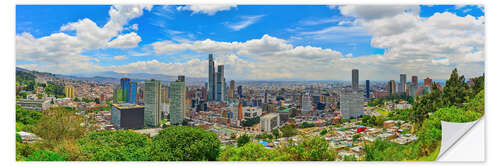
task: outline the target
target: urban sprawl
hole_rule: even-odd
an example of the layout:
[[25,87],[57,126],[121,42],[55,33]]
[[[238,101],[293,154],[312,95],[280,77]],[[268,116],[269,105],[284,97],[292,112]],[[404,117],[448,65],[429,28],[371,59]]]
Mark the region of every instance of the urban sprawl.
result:
[[[53,82],[64,86],[64,97],[58,97],[47,94],[42,86],[35,87],[33,91],[26,91],[22,84],[16,85],[16,89],[25,95],[17,99],[17,104],[26,109],[44,111],[52,107],[69,107],[78,110],[79,114],[94,118],[97,126],[101,131],[123,129],[127,129],[153,137],[162,129],[169,126],[196,126],[216,133],[223,146],[236,145],[236,138],[243,135],[252,136],[252,140],[270,149],[283,143],[291,141],[298,142],[305,136],[320,136],[329,142],[329,148],[337,150],[340,159],[346,156],[360,157],[363,151],[362,141],[372,142],[377,138],[404,145],[416,140],[420,137],[410,132],[413,124],[400,120],[384,120],[382,124],[377,126],[367,126],[363,120],[365,116],[375,117],[386,114],[395,109],[412,109],[412,102],[407,100],[385,101],[380,105],[368,105],[372,99],[381,99],[396,95],[411,98],[431,92],[433,83],[431,78],[425,78],[423,84],[419,83],[418,76],[411,76],[411,81],[407,82],[407,74],[400,74],[398,83],[394,80],[359,83],[359,69],[352,69],[352,82],[338,81],[329,82],[297,81],[226,81],[224,69],[224,65],[216,65],[213,59],[213,54],[209,54],[208,82],[204,83],[197,82],[189,83],[189,79],[181,75],[174,81],[169,82],[152,79],[143,81],[132,78],[121,78],[119,83],[77,80],[49,75],[37,75],[36,82],[41,83]],[[274,138],[259,138],[267,134],[273,134],[276,130],[291,125],[297,127],[298,133],[278,135]],[[34,133],[19,132],[23,141],[40,140]],[[439,89],[442,89],[440,83],[435,83]]]

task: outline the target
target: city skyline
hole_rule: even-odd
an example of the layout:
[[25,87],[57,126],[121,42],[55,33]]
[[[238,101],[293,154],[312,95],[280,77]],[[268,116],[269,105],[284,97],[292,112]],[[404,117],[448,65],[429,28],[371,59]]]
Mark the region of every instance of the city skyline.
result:
[[[474,5],[460,6],[451,5],[419,6],[375,6],[358,5],[328,6],[324,5],[302,6],[197,5],[163,6],[31,6],[17,5],[16,22],[16,63],[18,67],[60,74],[70,74],[108,71],[132,73],[146,73],[172,75],[185,75],[189,77],[206,77],[208,73],[207,53],[214,53],[215,64],[223,64],[226,72],[225,77],[231,80],[349,80],[351,69],[360,69],[360,80],[386,80],[395,79],[400,74],[416,75],[420,78],[446,79],[450,71],[456,66],[467,78],[484,74],[484,7]],[[36,14],[42,10],[65,8],[49,16]],[[301,9],[305,14],[297,15],[292,13]],[[450,28],[459,25],[462,29]],[[68,17],[54,17],[62,14]],[[456,42],[457,35],[461,43]],[[445,22],[451,18],[452,22]]]

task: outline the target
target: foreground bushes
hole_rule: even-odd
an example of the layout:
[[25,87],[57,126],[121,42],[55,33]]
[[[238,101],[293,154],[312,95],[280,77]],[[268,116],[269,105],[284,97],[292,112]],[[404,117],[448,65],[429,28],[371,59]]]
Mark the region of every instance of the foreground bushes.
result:
[[197,127],[172,126],[164,129],[158,135],[153,138],[151,149],[151,160],[158,161],[205,161],[207,160],[212,161],[216,160],[219,153],[220,141],[217,137],[216,133]]

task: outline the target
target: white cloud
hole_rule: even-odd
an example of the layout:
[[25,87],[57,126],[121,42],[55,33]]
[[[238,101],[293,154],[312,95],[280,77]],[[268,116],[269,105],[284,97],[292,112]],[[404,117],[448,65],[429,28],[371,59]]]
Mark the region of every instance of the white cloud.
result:
[[127,59],[127,57],[123,55],[119,55],[121,56],[114,56],[113,59],[116,60],[122,60]]
[[[63,25],[60,29],[63,32],[54,33],[44,37],[36,38],[32,35],[28,33],[24,33],[16,35],[16,60],[25,60],[45,64],[45,66],[37,66],[37,68],[57,73],[68,73],[73,71],[77,72],[92,71],[102,69],[91,62],[91,60],[98,61],[86,55],[82,55],[83,50],[90,50],[109,47],[120,48],[129,48],[137,46],[137,43],[141,41],[140,37],[134,32],[126,34],[120,34],[124,27],[132,19],[141,16],[144,10],[150,10],[152,6],[148,5],[144,6],[140,5],[135,6],[129,5],[113,5],[109,11],[109,20],[103,27],[99,27],[95,22],[87,18],[74,22]],[[67,31],[76,31],[76,35],[67,35]]]
[[133,48],[137,47],[138,43],[141,41],[141,37],[136,34],[135,32],[131,32],[131,33],[120,35],[108,43],[108,47],[115,48]]
[[210,15],[215,15],[217,12],[222,11],[230,10],[232,8],[238,6],[234,4],[197,4],[195,5],[190,5],[180,6],[176,8],[178,9],[176,10],[181,11],[185,10],[192,11],[192,14],[202,13],[212,16]]
[[363,20],[368,21],[384,18],[395,16],[400,14],[404,12],[408,13],[417,14],[421,11],[418,5],[345,5],[339,7],[340,11],[341,11],[342,15],[353,16]]
[[484,17],[474,17],[469,15],[464,17],[458,16],[449,12],[437,13],[427,18],[420,17],[415,11],[419,11],[418,7],[410,6],[358,6],[344,6],[340,7],[341,13],[350,16],[355,17],[364,28],[372,35],[371,42],[372,47],[387,49],[383,55],[377,55],[373,62],[379,62],[381,65],[400,73],[413,73],[423,75],[446,76],[452,68],[458,67],[463,72],[467,75],[476,75],[484,72]]
[[241,16],[242,20],[238,22],[234,23],[229,23],[227,22],[225,23],[227,27],[235,31],[238,31],[247,27],[259,21],[265,15],[257,15],[255,16]]

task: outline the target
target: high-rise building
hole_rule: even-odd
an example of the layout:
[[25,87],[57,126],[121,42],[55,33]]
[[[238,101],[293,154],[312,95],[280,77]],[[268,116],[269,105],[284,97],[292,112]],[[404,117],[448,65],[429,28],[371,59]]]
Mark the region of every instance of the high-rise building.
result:
[[130,87],[130,99],[129,103],[133,104],[137,104],[137,83],[135,82],[131,82],[129,83]]
[[128,78],[121,78],[120,83],[120,87],[122,90],[122,101],[126,102],[124,103],[129,103],[130,101],[130,79]]
[[167,103],[169,102],[168,95],[168,88],[164,86],[162,87],[161,88],[161,103]]
[[302,107],[301,112],[303,113],[307,113],[312,111],[313,110],[312,103],[312,99],[310,94],[308,93],[302,95],[301,100],[302,101],[301,104]]
[[234,91],[235,93],[235,82],[236,81],[232,80],[230,82],[229,92],[228,90],[228,95],[230,99],[234,98],[234,93],[235,95]]
[[260,126],[261,131],[267,132],[271,132],[274,129],[279,128],[280,122],[280,120],[279,113],[270,113],[265,115],[260,118]]
[[142,104],[144,104],[144,88],[142,87],[138,87],[137,92],[137,100],[138,104],[144,105]]
[[208,100],[211,101],[215,100],[216,94],[216,74],[213,58],[213,54],[209,54],[209,72],[208,76],[209,80],[207,89],[208,91]]
[[370,98],[370,80],[366,80],[366,85],[365,83],[366,88],[366,92],[365,96],[366,98]]
[[170,92],[169,90],[170,96],[170,121],[172,125],[178,125],[183,123],[184,117],[185,103],[186,105],[185,99],[186,101],[186,91],[185,82],[182,82],[179,80],[175,81],[170,83]]
[[414,99],[416,97],[417,87],[417,85],[416,84],[412,82],[410,85],[409,90],[409,96],[413,97]]
[[431,80],[428,76],[425,80],[424,78],[424,87],[430,87],[431,89],[432,85],[432,78]]
[[65,86],[64,93],[65,91],[65,95],[68,99],[69,98],[73,99],[75,97],[74,94],[74,87],[72,86]]
[[161,97],[161,82],[158,80],[151,79],[153,80],[150,80],[145,82],[144,102],[145,102],[144,121],[145,125],[151,127],[157,127],[160,125],[161,121],[161,113],[160,109]]
[[102,94],[100,96],[100,104],[105,104],[106,102],[105,96],[106,95]]
[[185,76],[183,75],[179,75],[178,78],[179,81],[184,82],[185,82]]
[[390,96],[391,95],[396,93],[396,85],[395,87],[396,84],[394,80],[390,80],[388,86],[389,86],[388,90],[389,89]]
[[418,77],[416,76],[412,76],[412,84],[414,84],[417,88],[418,86]]
[[239,97],[242,97],[243,93],[242,87],[240,84],[237,88],[237,92]]
[[223,101],[224,99],[225,86],[224,79],[224,65],[218,65],[217,70],[216,76],[217,74],[216,81],[217,81],[216,84],[217,85],[216,90],[216,100],[219,101]]
[[358,118],[364,114],[363,107],[364,103],[363,93],[359,92],[360,91],[348,90],[344,90],[341,92],[340,99],[340,110],[341,114],[344,119]]
[[400,74],[400,81],[398,89],[399,94],[400,93],[405,93],[406,87],[406,74]]
[[112,104],[111,113],[111,121],[113,125],[114,125],[116,129],[139,129],[144,127],[144,106],[142,106],[134,104],[125,103],[123,104]]
[[359,70],[357,69],[352,69],[352,89],[355,91],[357,91],[359,86]]

